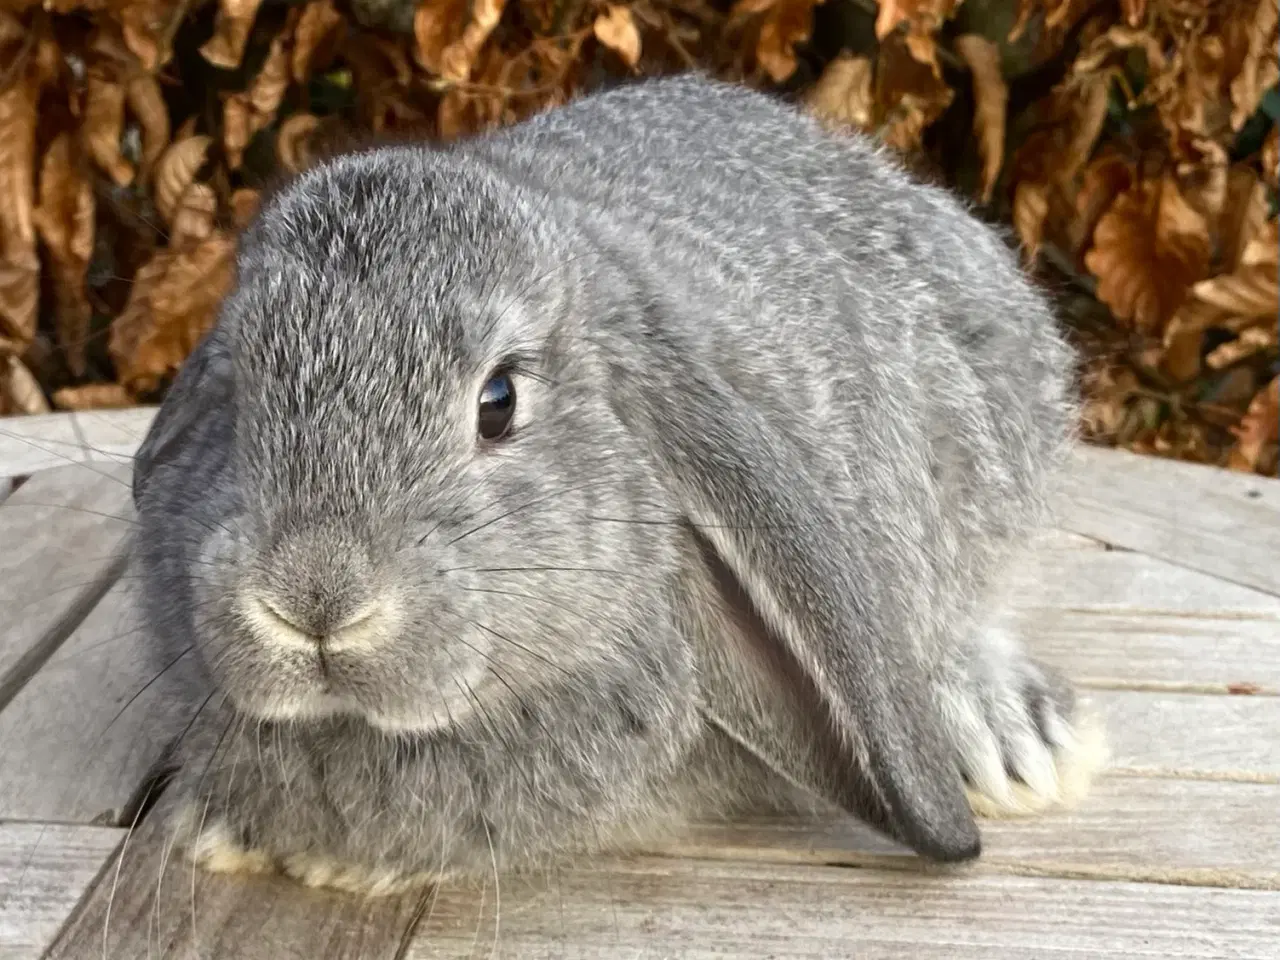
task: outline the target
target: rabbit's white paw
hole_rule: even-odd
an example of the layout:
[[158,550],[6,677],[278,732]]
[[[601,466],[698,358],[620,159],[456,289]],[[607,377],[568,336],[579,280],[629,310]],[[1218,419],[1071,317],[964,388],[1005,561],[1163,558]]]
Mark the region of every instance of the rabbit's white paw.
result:
[[439,879],[437,875],[426,873],[407,873],[388,867],[368,867],[364,865],[330,858],[319,854],[306,853],[287,856],[283,862],[283,870],[286,875],[307,886],[336,890],[368,897],[391,896],[429,885]]
[[1070,686],[1048,669],[1026,656],[1010,636],[999,630],[989,630],[969,661],[961,665],[951,682],[939,684],[940,707],[952,741],[959,755],[971,805],[977,815],[994,818],[1030,815],[1056,807],[1070,807],[1082,800],[1107,758],[1104,730],[1100,721],[1077,702]]
[[178,814],[176,821],[178,841],[186,850],[188,857],[199,867],[212,873],[241,874],[263,874],[277,872],[277,867],[272,857],[264,851],[246,848],[232,829],[222,819],[205,817],[195,805],[190,805]]

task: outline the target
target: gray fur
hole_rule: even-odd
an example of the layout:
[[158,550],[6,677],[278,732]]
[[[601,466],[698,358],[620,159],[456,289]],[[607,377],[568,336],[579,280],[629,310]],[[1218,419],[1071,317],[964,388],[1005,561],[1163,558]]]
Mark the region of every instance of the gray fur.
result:
[[[552,853],[617,843],[669,821],[788,802],[788,782],[858,814],[932,859],[968,859],[980,846],[963,781],[1000,792],[1002,776],[1033,782],[1071,733],[1071,693],[989,623],[1001,566],[1038,517],[1047,484],[1072,434],[1071,359],[1046,306],[999,237],[942,190],[915,183],[864,139],[827,135],[816,123],[766,96],[692,76],[645,82],[583,99],[518,126],[443,149],[404,145],[341,157],[301,176],[267,204],[241,247],[238,282],[214,331],[183,370],[141,452],[136,485],[147,615],[158,646],[190,642],[241,716],[193,797],[236,842],[283,862],[299,853],[391,872],[476,871],[544,862]],[[518,356],[518,431],[502,445],[475,443],[475,400],[491,369]],[[321,661],[303,635],[322,636],[333,693],[317,694]]]

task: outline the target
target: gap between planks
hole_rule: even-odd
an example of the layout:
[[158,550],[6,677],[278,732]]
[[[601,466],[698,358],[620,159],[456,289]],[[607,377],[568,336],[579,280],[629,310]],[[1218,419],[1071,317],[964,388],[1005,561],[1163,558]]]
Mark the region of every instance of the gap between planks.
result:
[[[0,636],[0,710],[6,705],[85,620],[118,579],[126,563],[127,543],[132,520],[126,470],[109,467],[98,476],[86,476],[78,465],[43,472],[31,478],[0,505],[0,542],[12,546],[0,556],[0,608],[5,611],[7,624]],[[60,534],[56,543],[48,537],[53,529]]]
[[1110,678],[1079,676],[1072,679],[1080,687],[1099,690],[1204,695],[1273,697],[1280,696],[1280,689],[1245,682],[1235,683],[1214,682],[1210,683],[1201,683],[1178,681],[1136,681],[1120,678]]

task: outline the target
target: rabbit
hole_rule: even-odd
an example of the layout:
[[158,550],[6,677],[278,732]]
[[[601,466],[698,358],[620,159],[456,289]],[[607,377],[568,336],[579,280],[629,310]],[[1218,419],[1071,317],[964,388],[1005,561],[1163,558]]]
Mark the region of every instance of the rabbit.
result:
[[211,330],[181,368],[138,452],[133,482],[145,624],[164,660],[188,644],[233,715],[212,755],[179,775],[178,842],[208,871],[282,873],[304,883],[379,896],[447,878],[540,867],[555,858],[642,847],[674,825],[754,811],[843,810],[928,862],[961,863],[981,855],[978,816],[1021,815],[1079,801],[1105,757],[1105,738],[1068,681],[1030,656],[1006,623],[1006,569],[1038,523],[1075,436],[1074,355],[1009,245],[946,190],[917,181],[868,137],[834,131],[782,99],[692,72],[599,90],[505,128],[446,144],[385,144],[330,157],[268,197],[240,243],[235,282]]

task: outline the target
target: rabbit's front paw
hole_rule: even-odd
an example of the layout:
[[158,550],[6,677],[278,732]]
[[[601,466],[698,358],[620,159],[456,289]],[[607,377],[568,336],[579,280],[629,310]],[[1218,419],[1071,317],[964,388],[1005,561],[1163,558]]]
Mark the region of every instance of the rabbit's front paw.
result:
[[388,866],[376,867],[332,858],[321,854],[303,853],[284,857],[283,870],[286,875],[307,886],[336,890],[368,897],[390,896],[427,886],[439,880],[439,875],[428,873],[412,873]]
[[1069,684],[1050,669],[1027,657],[1010,636],[992,629],[950,682],[941,684],[940,703],[947,728],[960,757],[970,803],[977,815],[995,818],[1034,814],[1052,807],[1071,807],[1088,792],[1095,774],[1106,762],[1105,734],[1100,723],[1079,705]]
[[262,874],[278,872],[277,864],[267,852],[248,847],[233,828],[221,817],[207,817],[204,810],[194,803],[183,808],[175,818],[176,843],[183,848],[191,861],[199,867],[212,873],[237,874]]

